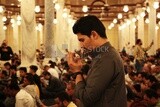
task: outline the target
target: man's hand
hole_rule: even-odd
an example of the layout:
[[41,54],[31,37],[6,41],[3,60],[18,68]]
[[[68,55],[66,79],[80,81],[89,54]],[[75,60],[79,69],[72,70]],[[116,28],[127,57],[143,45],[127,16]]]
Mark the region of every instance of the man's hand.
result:
[[82,59],[80,57],[76,56],[75,57],[75,53],[68,52],[67,59],[68,64],[70,68],[70,71],[74,73],[74,72],[78,72],[81,71],[82,66],[83,64],[82,63]]

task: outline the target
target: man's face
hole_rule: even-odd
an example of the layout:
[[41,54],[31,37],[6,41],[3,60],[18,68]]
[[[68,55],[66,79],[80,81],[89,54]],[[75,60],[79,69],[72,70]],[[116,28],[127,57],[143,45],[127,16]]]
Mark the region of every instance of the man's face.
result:
[[26,74],[24,71],[20,70],[19,69],[20,73],[20,77],[24,77]]
[[87,36],[88,35],[83,35],[79,33],[77,34],[78,38],[79,42],[80,42],[80,46],[83,48],[91,50],[94,49],[93,39],[92,38]]

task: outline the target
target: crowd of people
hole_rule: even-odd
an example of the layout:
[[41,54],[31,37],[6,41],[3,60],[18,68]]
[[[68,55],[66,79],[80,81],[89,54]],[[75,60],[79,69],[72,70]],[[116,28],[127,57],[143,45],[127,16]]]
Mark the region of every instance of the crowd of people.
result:
[[[82,48],[85,49],[86,53],[79,51],[75,51],[75,53],[69,52],[67,50],[66,56],[59,61],[55,62],[51,60],[45,66],[41,62],[41,66],[37,65],[30,65],[29,68],[21,66],[21,60],[20,55],[14,54],[11,47],[7,46],[7,41],[3,41],[3,42],[0,48],[0,58],[1,62],[0,79],[0,107],[160,107],[160,49],[157,49],[156,54],[149,56],[145,53],[152,47],[153,43],[147,48],[142,48],[142,41],[139,39],[137,39],[134,49],[133,54],[128,53],[124,50],[118,53],[110,43],[105,32],[105,28],[101,21],[95,16],[90,15],[81,18],[75,23],[73,27],[73,31],[77,36]],[[41,71],[41,75],[37,75],[38,70]],[[44,60],[44,53],[42,56]],[[41,52],[38,49],[37,52]],[[41,60],[41,59],[37,59],[37,61]]]

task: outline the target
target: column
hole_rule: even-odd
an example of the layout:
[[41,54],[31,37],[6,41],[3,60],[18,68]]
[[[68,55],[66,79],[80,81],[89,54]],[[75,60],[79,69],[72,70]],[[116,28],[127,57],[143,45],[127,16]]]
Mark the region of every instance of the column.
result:
[[[14,52],[17,53],[18,53],[19,49],[18,45],[19,47],[19,41],[18,28],[19,26],[17,24],[15,19],[14,26],[12,27],[13,29],[13,33],[12,37],[13,35],[12,40],[12,45],[11,45]],[[16,19],[16,17],[13,18]]]
[[141,39],[143,43],[144,41],[144,20],[143,13],[143,9],[139,8],[138,9],[138,17],[139,15],[138,24],[138,39]]
[[[35,14],[34,10],[35,6],[35,0],[22,0],[21,3],[21,13],[22,21],[21,28],[22,44],[22,65],[28,66],[32,64],[36,64],[36,52],[37,38],[35,29],[36,23],[35,18]],[[47,1],[49,0],[45,0]]]
[[155,54],[156,46],[157,45],[156,38],[157,38],[156,31],[155,26],[156,28],[156,10],[153,6],[154,2],[154,0],[149,0],[150,13],[149,14],[149,22],[150,20],[148,31],[149,31],[148,34],[148,44],[149,46],[151,42],[154,41],[154,44],[148,52],[148,54],[151,54],[149,55],[154,54]]
[[3,26],[3,21],[2,20],[3,16],[4,15],[0,14],[0,46],[1,44],[5,38],[5,30],[3,28],[4,24]]
[[[53,0],[45,0],[45,25],[44,29],[45,35],[44,41],[45,39],[45,56],[46,58],[50,58],[53,56],[51,55],[55,53],[53,51],[54,41],[54,36],[53,25],[54,13],[54,9]],[[61,36],[60,34],[59,36]]]
[[129,42],[130,40],[130,44],[131,48],[134,44],[135,46],[135,28],[136,26],[134,21],[131,20],[134,18],[133,15],[130,15],[131,24],[130,25],[130,33],[129,31],[130,35],[129,33],[130,37],[129,40],[130,38]]

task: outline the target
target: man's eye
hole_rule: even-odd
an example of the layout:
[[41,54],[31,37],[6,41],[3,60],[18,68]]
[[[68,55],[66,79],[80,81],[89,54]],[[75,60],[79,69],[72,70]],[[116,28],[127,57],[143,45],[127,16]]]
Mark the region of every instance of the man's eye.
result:
[[84,39],[79,39],[80,42],[84,42]]

